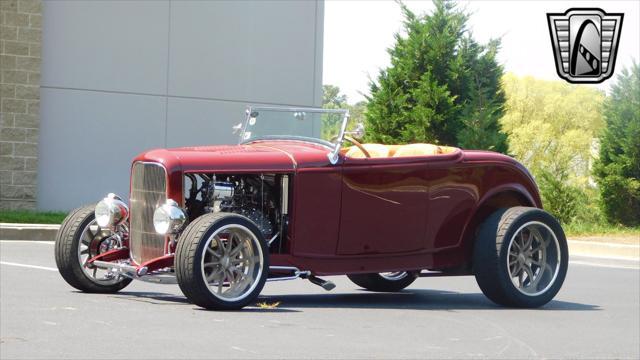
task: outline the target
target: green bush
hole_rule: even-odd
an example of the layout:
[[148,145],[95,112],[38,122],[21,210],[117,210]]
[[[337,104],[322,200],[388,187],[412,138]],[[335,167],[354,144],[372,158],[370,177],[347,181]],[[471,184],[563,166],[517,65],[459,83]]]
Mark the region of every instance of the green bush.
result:
[[584,192],[578,187],[569,185],[562,176],[558,176],[546,171],[540,171],[538,178],[538,184],[545,210],[552,214],[563,224],[567,224],[573,221],[578,213],[581,203],[584,198]]
[[638,64],[634,63],[631,69],[624,69],[617,78],[615,83],[612,87],[611,94],[605,103],[605,114],[606,127],[600,138],[600,156],[595,168],[595,174],[600,188],[601,208],[608,221],[613,224],[620,224],[628,226],[640,226],[640,70]]

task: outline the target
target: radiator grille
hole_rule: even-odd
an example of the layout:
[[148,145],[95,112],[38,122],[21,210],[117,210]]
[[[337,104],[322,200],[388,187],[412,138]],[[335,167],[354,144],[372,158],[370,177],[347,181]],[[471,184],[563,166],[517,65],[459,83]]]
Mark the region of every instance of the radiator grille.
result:
[[164,169],[161,165],[152,163],[142,163],[138,162],[133,165],[131,177],[130,216],[130,245],[131,255],[134,261],[140,264],[151,259],[159,257],[164,255],[165,236],[157,234],[154,229],[153,222],[153,214],[156,208],[165,202],[166,198],[166,173]]

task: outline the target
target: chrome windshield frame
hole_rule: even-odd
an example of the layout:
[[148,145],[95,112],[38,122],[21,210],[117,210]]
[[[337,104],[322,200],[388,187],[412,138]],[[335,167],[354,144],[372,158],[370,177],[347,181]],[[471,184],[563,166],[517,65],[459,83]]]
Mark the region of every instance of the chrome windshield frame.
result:
[[[295,112],[329,113],[342,115],[342,122],[337,140],[333,147],[327,156],[331,164],[335,165],[338,161],[339,157],[339,152],[342,146],[348,122],[350,116],[348,109],[328,109],[308,107],[268,106],[251,105],[246,108],[246,118],[240,134],[240,144],[253,142],[253,140],[244,141],[244,137],[252,112],[261,110],[270,111]],[[282,140],[286,140],[287,138],[283,136]],[[316,139],[322,141],[326,142],[326,140]]]

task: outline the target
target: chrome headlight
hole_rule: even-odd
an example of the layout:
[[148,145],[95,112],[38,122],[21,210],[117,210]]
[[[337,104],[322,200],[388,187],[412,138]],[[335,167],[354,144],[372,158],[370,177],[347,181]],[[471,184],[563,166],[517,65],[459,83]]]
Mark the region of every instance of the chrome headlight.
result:
[[165,203],[156,209],[153,216],[153,224],[157,233],[162,234],[174,234],[180,230],[186,221],[186,215],[174,200],[167,199]]
[[104,228],[109,227],[114,227],[121,224],[129,218],[129,210],[127,206],[120,197],[110,192],[106,197],[97,204],[94,211],[96,221],[99,226]]

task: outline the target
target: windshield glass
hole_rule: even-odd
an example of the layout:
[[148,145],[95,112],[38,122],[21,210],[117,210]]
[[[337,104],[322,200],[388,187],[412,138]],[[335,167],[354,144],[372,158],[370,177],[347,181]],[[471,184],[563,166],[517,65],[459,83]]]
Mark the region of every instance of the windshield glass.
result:
[[244,143],[258,140],[275,139],[285,139],[309,141],[322,144],[333,149],[340,143],[348,118],[346,110],[335,110],[304,108],[281,108],[259,107],[250,107],[247,111],[247,118],[242,131],[240,142]]

